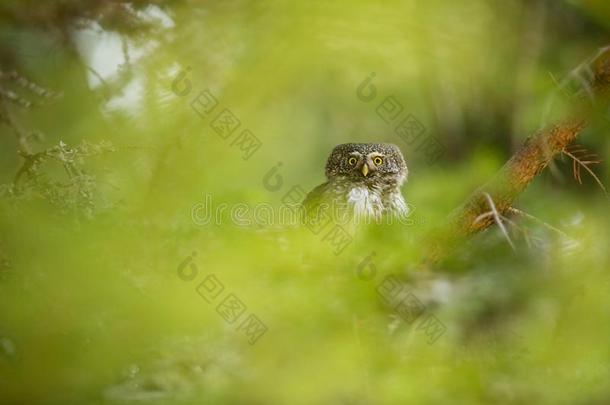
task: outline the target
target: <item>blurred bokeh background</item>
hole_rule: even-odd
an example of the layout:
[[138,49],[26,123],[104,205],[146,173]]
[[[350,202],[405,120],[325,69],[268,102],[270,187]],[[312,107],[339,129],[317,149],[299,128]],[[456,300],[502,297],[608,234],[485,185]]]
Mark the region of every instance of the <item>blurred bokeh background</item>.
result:
[[[507,225],[515,250],[495,226],[478,235],[424,275],[418,270],[429,235],[474,190],[493,175],[529,135],[566,115],[571,93],[587,88],[586,62],[609,43],[610,4],[603,0],[340,1],[201,1],[3,0],[0,6],[0,404],[247,403],[268,404],[519,403],[607,403],[610,399],[610,269],[608,199],[593,177],[582,171],[582,185],[573,178],[573,162],[565,156],[556,159],[518,199],[517,207],[532,216],[514,218]],[[332,147],[343,142],[392,142],[402,149],[411,173],[403,192],[413,211],[407,223],[370,227],[339,248],[322,234],[316,235],[276,216],[286,200],[323,182],[324,163]],[[610,156],[607,116],[593,120],[577,142],[602,160]],[[426,310],[421,316],[403,312],[384,300],[383,290],[395,276]],[[590,165],[601,182],[608,185],[608,164]],[[402,122],[409,124],[406,132],[396,131]]]

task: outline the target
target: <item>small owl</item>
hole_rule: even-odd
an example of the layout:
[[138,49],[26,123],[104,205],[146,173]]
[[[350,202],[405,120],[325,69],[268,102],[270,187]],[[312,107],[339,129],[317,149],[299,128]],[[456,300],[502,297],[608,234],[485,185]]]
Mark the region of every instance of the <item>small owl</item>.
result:
[[398,147],[392,144],[364,143],[348,143],[336,146],[331,153],[327,161],[325,173],[328,181],[314,188],[306,197],[303,203],[305,211],[305,218],[322,215],[324,209],[334,217],[341,216],[345,218],[354,219],[358,222],[372,220],[378,223],[383,217],[392,216],[407,216],[408,208],[400,190],[407,177],[408,170],[401,152]]

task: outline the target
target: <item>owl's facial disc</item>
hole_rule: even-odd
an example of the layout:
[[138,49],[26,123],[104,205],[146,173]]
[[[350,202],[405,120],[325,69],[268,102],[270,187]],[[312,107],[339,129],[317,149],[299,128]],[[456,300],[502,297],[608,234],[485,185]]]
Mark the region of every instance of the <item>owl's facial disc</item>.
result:
[[365,143],[348,143],[335,146],[329,157],[325,169],[326,177],[331,180],[335,178],[339,177],[343,180],[370,185],[391,183],[402,184],[406,178],[407,170],[403,157],[399,149],[395,145],[389,144]]

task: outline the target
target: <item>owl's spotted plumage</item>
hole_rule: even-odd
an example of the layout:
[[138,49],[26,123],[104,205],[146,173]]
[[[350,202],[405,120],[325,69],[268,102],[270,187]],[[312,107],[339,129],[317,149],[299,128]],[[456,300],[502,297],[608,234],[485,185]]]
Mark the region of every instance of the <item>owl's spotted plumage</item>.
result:
[[307,196],[303,203],[307,217],[319,215],[321,211],[325,210],[335,216],[340,215],[344,218],[379,221],[386,216],[406,216],[408,212],[408,207],[401,193],[400,188],[406,180],[408,172],[403,156],[398,147],[392,144],[362,143],[349,143],[336,146],[329,157],[326,166],[326,173],[327,181],[313,189]]

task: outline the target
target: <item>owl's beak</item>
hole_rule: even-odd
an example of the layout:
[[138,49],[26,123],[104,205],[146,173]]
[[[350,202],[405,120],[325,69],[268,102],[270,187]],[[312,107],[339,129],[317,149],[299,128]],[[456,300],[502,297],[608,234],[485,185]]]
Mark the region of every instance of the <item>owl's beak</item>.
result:
[[364,163],[361,170],[362,170],[362,174],[366,177],[368,175],[369,171],[369,169],[368,164]]

